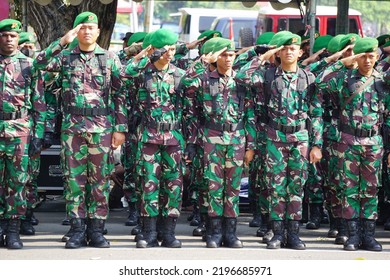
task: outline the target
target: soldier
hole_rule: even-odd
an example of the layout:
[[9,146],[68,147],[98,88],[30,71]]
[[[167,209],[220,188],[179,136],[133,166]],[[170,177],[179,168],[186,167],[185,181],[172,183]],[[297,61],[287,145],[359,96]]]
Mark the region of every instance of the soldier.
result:
[[[61,93],[61,106],[63,114],[61,133],[61,156],[66,189],[66,200],[67,214],[70,219],[73,234],[66,243],[65,248],[78,248],[86,245],[88,240],[90,246],[107,249],[110,245],[103,235],[104,225],[108,215],[109,177],[113,168],[112,161],[112,150],[117,148],[124,142],[127,125],[125,102],[125,96],[121,94],[120,61],[116,55],[101,48],[96,42],[100,32],[96,15],[90,12],[83,12],[76,17],[72,29],[65,35],[39,54],[34,62],[37,67],[46,71],[59,73],[62,88]],[[69,49],[65,48],[77,37],[79,44],[75,48]],[[87,223],[87,235],[85,228]]]
[[[222,245],[234,248],[242,248],[242,242],[236,237],[237,218],[239,214],[239,195],[241,176],[244,164],[248,165],[254,154],[255,131],[253,105],[251,100],[250,93],[238,88],[234,79],[236,72],[232,69],[235,57],[235,51],[234,42],[227,39],[219,38],[215,43],[211,55],[204,56],[189,69],[182,81],[187,95],[191,95],[198,100],[193,104],[199,109],[195,109],[199,134],[193,133],[189,143],[194,143],[198,137],[202,137],[204,153],[204,175],[208,185],[208,220],[206,241],[208,248],[216,248]],[[216,62],[216,70],[209,72],[205,71],[208,65]]]
[[28,179],[28,165],[29,157],[37,156],[42,146],[44,129],[45,113],[45,104],[43,99],[42,82],[32,65],[32,59],[27,57],[18,50],[19,33],[21,32],[21,22],[11,19],[0,20],[0,58],[1,94],[0,123],[1,131],[0,135],[1,149],[0,148],[2,174],[0,188],[0,246],[5,246],[10,249],[21,249],[23,245],[19,235],[21,219],[26,219],[26,210],[27,206],[25,190],[24,189]]
[[[137,157],[137,170],[142,189],[141,194],[141,213],[143,237],[137,240],[136,248],[143,248],[160,246],[157,239],[157,219],[161,211],[162,221],[162,241],[161,246],[173,248],[181,248],[181,242],[175,238],[175,230],[181,207],[183,173],[184,169],[183,159],[184,141],[181,124],[182,120],[182,114],[183,96],[180,90],[180,79],[184,72],[170,63],[175,53],[177,39],[177,35],[168,29],[159,29],[153,33],[150,39],[150,46],[143,50],[129,62],[123,74],[124,78],[132,78],[136,92],[130,93],[135,95],[136,109],[141,115],[141,124],[138,128],[137,135],[139,142]],[[151,57],[146,56],[149,50],[153,51]]]
[[[383,149],[382,137],[380,131],[382,125],[385,109],[388,109],[388,101],[389,96],[385,89],[382,75],[374,69],[378,56],[377,52],[378,43],[376,39],[367,37],[358,40],[353,48],[354,55],[343,59],[325,69],[323,73],[317,78],[317,85],[327,94],[335,97],[331,98],[337,101],[334,109],[339,111],[339,123],[340,137],[337,149],[339,159],[340,181],[342,188],[342,217],[347,220],[348,238],[344,245],[344,250],[355,251],[359,248],[372,251],[382,251],[382,246],[375,239],[375,221],[378,216],[377,210],[378,202],[377,194],[380,183],[379,177],[381,168]],[[353,64],[357,64],[357,69],[347,69]]]
[[[299,222],[302,216],[303,187],[307,179],[307,171],[309,144],[311,148],[310,155],[310,163],[317,163],[321,158],[322,132],[322,115],[321,100],[314,90],[314,76],[310,73],[298,68],[297,63],[298,59],[302,54],[300,47],[301,41],[299,36],[285,31],[277,41],[277,48],[267,52],[241,70],[238,76],[240,83],[249,85],[257,91],[259,102],[263,104],[263,114],[267,124],[266,133],[267,137],[266,152],[266,177],[269,193],[270,219],[274,235],[267,245],[268,250],[284,246],[294,249],[305,249],[305,245],[298,235],[299,231]],[[265,71],[261,69],[262,62],[276,52],[281,61],[281,66]],[[285,221],[287,225],[287,241],[285,237]],[[311,125],[307,122],[311,118]]]

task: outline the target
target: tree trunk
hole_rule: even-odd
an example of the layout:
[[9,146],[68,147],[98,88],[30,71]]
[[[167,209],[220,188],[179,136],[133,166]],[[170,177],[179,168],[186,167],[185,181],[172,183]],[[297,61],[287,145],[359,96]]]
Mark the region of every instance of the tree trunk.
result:
[[[63,0],[53,0],[49,5],[43,6],[31,0],[27,0],[27,14],[28,24],[33,27],[38,39],[41,49],[46,48],[53,41],[62,36],[73,27],[73,21],[78,14],[85,11],[89,11],[94,13],[98,16],[100,32],[98,43],[101,47],[108,49],[112,32],[116,21],[116,14],[117,0],[113,0],[111,3],[106,5],[97,0],[84,0],[79,6],[65,5]],[[15,0],[16,11],[19,19],[22,17],[22,0]]]

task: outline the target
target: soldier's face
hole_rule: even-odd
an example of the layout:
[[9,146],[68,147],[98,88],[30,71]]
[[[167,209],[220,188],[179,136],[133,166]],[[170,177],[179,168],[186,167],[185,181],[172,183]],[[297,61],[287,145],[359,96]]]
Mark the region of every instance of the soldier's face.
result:
[[162,55],[160,59],[163,64],[166,64],[171,62],[174,57],[174,56],[176,52],[176,45],[168,45],[163,47],[168,51]]
[[81,45],[91,45],[95,43],[100,33],[100,29],[99,29],[97,24],[91,23],[83,23],[78,33],[77,37]]
[[374,68],[375,64],[378,59],[379,55],[375,52],[369,52],[367,53],[363,53],[365,54],[359,57],[358,57],[356,61],[357,61],[358,69],[361,74],[365,74],[369,72]]
[[3,31],[5,32],[0,32],[0,53],[4,55],[10,55],[14,53],[18,48],[19,35],[17,32],[9,31]]
[[279,52],[279,56],[283,64],[290,64],[295,63],[298,61],[299,57],[301,57],[303,53],[303,51],[301,50],[299,45],[284,45],[282,49]]
[[226,51],[217,57],[217,65],[219,69],[227,70],[232,68],[236,55],[234,51]]

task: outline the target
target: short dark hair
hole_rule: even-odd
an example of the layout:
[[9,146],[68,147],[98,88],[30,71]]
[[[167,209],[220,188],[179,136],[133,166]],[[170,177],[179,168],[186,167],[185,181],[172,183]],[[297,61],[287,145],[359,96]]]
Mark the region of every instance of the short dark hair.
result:
[[121,39],[125,41],[126,41],[135,33],[131,32],[127,32],[123,38]]

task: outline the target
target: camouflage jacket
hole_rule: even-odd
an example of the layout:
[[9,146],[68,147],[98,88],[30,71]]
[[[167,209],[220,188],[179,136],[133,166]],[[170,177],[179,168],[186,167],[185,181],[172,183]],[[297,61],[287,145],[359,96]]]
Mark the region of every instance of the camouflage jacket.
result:
[[[234,70],[231,76],[223,76],[219,74],[217,70],[210,72],[206,70],[209,64],[203,63],[199,60],[188,70],[182,80],[182,82],[186,95],[192,96],[196,99],[192,104],[197,108],[193,110],[196,117],[196,122],[198,127],[204,127],[197,132],[204,133],[202,137],[204,141],[217,144],[228,145],[240,144],[246,142],[246,150],[255,148],[256,133],[254,115],[253,101],[249,93],[245,91],[240,95],[235,79],[236,72]],[[241,123],[241,128],[220,130],[212,127],[223,126],[227,128],[236,126],[239,127]],[[196,143],[196,139],[194,136],[189,142]],[[215,86],[210,85],[215,84]]]
[[[122,84],[120,77],[121,64],[117,56],[111,52],[103,49],[97,45],[94,51],[90,53],[83,53],[78,46],[72,49],[62,49],[57,40],[44,50],[39,53],[34,62],[35,67],[48,72],[56,72],[60,75],[58,78],[61,82],[61,109],[63,116],[61,132],[73,133],[88,132],[92,133],[115,132],[127,132],[127,115],[125,104],[126,96],[120,91]],[[106,56],[106,66],[99,65],[103,63],[97,57],[101,57]]]
[[136,106],[133,110],[141,115],[141,124],[138,128],[138,140],[144,143],[149,143],[165,145],[181,145],[184,149],[184,139],[181,126],[182,122],[184,97],[180,89],[176,83],[185,72],[170,63],[166,70],[158,70],[150,61],[147,57],[146,57],[137,62],[130,60],[121,78],[128,79],[133,79],[133,90],[130,98],[135,100],[133,106]]
[[[275,80],[271,81],[270,92],[266,93],[265,87],[266,83],[265,77],[266,69],[262,67],[260,59],[254,59],[243,67],[237,76],[237,81],[244,86],[251,87],[256,95],[257,103],[263,108],[258,111],[264,115],[265,122],[269,125],[265,126],[267,138],[272,141],[283,142],[309,141],[311,145],[322,145],[323,122],[322,119],[322,98],[315,89],[313,84],[305,84],[308,86],[300,92],[297,90],[299,77],[299,72],[293,73],[285,73],[281,67],[273,68]],[[296,131],[287,132],[275,128],[276,124],[285,128],[302,127]],[[271,122],[275,125],[270,126]],[[306,80],[306,77],[301,78]]]
[[[0,120],[0,137],[16,137],[32,135],[36,138],[43,138],[45,118],[46,118],[46,108],[43,93],[43,85],[42,78],[32,65],[33,60],[18,51],[14,56],[6,56],[0,55],[0,92],[1,96],[0,101],[0,114],[2,117]],[[23,70],[20,61],[22,58],[26,63],[27,67]],[[24,76],[21,71],[25,71]]]
[[[333,109],[339,112],[340,141],[346,144],[353,145],[382,145],[382,139],[380,131],[384,116],[389,108],[389,95],[384,83],[382,74],[374,70],[372,74],[373,79],[365,84],[370,78],[361,75],[357,69],[349,69],[344,66],[342,62],[339,61],[325,69],[323,73],[317,77],[316,82],[318,87],[322,90],[324,95],[329,95],[329,98],[335,100]],[[350,97],[357,91],[359,91],[351,100]]]

